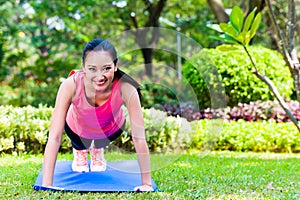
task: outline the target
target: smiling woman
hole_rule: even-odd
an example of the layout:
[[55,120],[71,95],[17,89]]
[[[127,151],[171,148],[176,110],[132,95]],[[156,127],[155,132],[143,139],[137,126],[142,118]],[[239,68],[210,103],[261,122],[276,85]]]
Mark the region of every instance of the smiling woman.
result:
[[[100,39],[96,39],[91,41],[85,46],[82,57],[82,69],[77,71],[67,78],[61,85],[58,92],[55,106],[53,111],[48,140],[45,151],[44,160],[42,186],[51,187],[53,183],[54,168],[58,151],[61,144],[61,140],[64,128],[66,133],[71,140],[74,155],[74,159],[72,163],[72,170],[76,172],[100,172],[106,170],[106,162],[104,158],[104,148],[121,135],[125,125],[125,116],[122,107],[124,103],[127,108],[132,132],[132,138],[137,154],[142,181],[141,184],[133,189],[141,191],[153,191],[151,180],[149,151],[145,136],[145,131],[143,117],[138,90],[139,84],[130,77],[118,69],[118,64],[117,53],[114,46],[106,40]],[[90,152],[91,162],[89,167],[87,157]]]
[[[83,63],[83,71],[85,74],[84,82],[86,91],[86,93],[91,93],[89,96],[95,97],[97,100],[97,97],[102,97],[107,98],[109,95],[112,85],[114,77],[114,72],[116,72],[117,68],[117,67],[112,60],[111,56],[108,52],[104,51],[93,51],[89,53],[88,53],[86,57],[85,63]],[[104,94],[108,93],[108,95],[104,95],[100,93],[104,93]]]

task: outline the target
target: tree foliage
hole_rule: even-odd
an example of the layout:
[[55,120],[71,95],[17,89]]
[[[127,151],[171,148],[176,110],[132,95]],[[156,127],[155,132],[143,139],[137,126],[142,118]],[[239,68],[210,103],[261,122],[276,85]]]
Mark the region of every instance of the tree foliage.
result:
[[[158,34],[159,37],[151,37],[155,34],[143,26],[155,26],[173,30],[179,30],[183,35],[196,41],[201,47],[213,47],[220,44],[208,37],[214,31],[207,28],[205,23],[211,23],[216,20],[206,0],[181,1],[175,0],[134,1],[120,0],[97,1],[87,0],[78,1],[74,0],[51,1],[21,0],[8,0],[0,2],[0,76],[1,86],[8,88],[9,93],[20,94],[21,99],[25,96],[29,97],[26,85],[34,86],[34,94],[39,93],[38,88],[49,88],[43,92],[45,97],[49,94],[55,93],[61,77],[66,77],[71,69],[81,67],[81,52],[86,42],[98,36],[116,41],[117,50],[121,42],[136,45],[138,40],[144,48],[144,55],[149,51],[153,51],[148,63],[162,62],[173,68],[177,68],[177,55],[157,48],[155,42],[162,46],[173,42],[176,46],[175,40],[169,40],[170,36]],[[138,51],[130,52],[122,57],[124,65],[134,71],[130,65],[138,63],[143,63],[145,59],[141,53],[143,48],[139,47]],[[233,0],[222,0],[225,9],[234,5],[245,5],[245,11],[248,4]],[[125,38],[114,39],[129,29],[133,34],[131,41],[121,41]],[[275,12],[286,13],[286,9],[279,7],[287,4],[283,0],[279,0]],[[266,30],[266,26],[258,28],[258,35],[264,42],[269,40],[267,35],[262,33],[261,29]],[[196,54],[194,49],[190,49],[190,55]],[[182,47],[187,48],[188,44],[182,43]],[[261,20],[266,24],[264,16]],[[147,37],[141,37],[143,33]],[[139,31],[143,29],[145,33]],[[54,99],[53,95],[48,95]],[[4,94],[2,88],[1,94]],[[284,23],[279,26],[282,27]]]
[[[297,120],[291,112],[288,107],[277,88],[273,83],[271,79],[266,74],[262,74],[257,67],[256,63],[254,61],[252,56],[247,47],[251,39],[255,36],[256,32],[261,20],[261,16],[260,13],[251,15],[251,12],[244,21],[243,12],[240,8],[236,6],[233,9],[230,15],[230,20],[227,24],[221,23],[212,27],[216,30],[220,30],[221,28],[222,35],[214,38],[222,40],[225,42],[229,42],[239,44],[243,47],[249,58],[252,64],[252,68],[251,69],[253,74],[263,82],[267,85],[289,117],[296,126],[300,133],[300,127]],[[298,63],[299,66],[299,60]]]

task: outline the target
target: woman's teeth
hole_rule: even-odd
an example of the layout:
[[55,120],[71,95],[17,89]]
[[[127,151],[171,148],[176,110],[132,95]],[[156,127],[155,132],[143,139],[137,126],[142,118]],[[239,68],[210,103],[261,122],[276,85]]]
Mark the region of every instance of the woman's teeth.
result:
[[96,85],[102,85],[106,82],[104,80],[96,83],[98,84]]

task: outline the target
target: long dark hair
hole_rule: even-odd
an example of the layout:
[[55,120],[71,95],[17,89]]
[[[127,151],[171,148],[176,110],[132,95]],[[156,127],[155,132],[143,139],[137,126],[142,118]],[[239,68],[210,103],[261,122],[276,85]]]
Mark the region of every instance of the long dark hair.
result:
[[[104,51],[109,52],[113,60],[115,66],[118,62],[117,52],[114,46],[108,40],[100,39],[102,38],[98,38],[93,40],[92,40],[86,44],[82,54],[82,63],[84,64],[87,54],[91,51]],[[142,96],[141,93],[141,85],[135,80],[130,76],[124,72],[118,69],[117,69],[114,74],[114,77],[119,79],[121,81],[127,82],[134,86],[137,90],[140,98],[140,101]]]
[[140,100],[141,100],[142,97],[141,90],[142,89],[140,84],[130,76],[124,72],[119,69],[117,69],[114,74],[114,78],[115,77],[122,81],[129,83],[134,86],[137,90]]

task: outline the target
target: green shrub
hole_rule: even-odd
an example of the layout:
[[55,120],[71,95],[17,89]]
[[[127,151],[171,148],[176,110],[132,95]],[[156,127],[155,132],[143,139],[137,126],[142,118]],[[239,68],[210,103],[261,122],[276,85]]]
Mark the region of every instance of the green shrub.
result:
[[141,91],[142,96],[142,100],[141,104],[146,108],[149,108],[157,106],[161,106],[161,104],[166,103],[178,104],[178,100],[176,100],[176,95],[174,94],[170,88],[166,88],[161,85],[155,84],[156,83],[148,84],[150,83],[145,83],[144,85],[143,83],[143,88]]
[[[293,123],[290,122],[286,123],[277,123],[273,120],[256,122],[247,122],[242,120],[227,122],[229,121],[211,120],[205,119],[191,122],[191,126],[193,130],[191,148],[200,149],[209,145],[208,147],[213,150],[249,151],[258,152],[300,152],[300,135]],[[216,123],[219,130],[217,132],[215,127]]]
[[[49,131],[50,121],[53,109],[40,106],[39,108],[29,106],[21,108],[17,108],[10,106],[0,106],[0,152],[12,153],[13,152],[19,152],[40,153],[44,150]],[[146,137],[150,150],[157,152],[165,151],[170,149],[185,148],[188,146],[190,137],[185,132],[190,132],[189,128],[189,124],[184,118],[168,117],[164,112],[152,109],[144,109],[143,111],[145,119]],[[127,119],[126,127],[123,134],[115,141],[113,143],[123,150],[129,151],[133,151],[133,146],[130,132],[129,119]],[[64,152],[71,151],[71,146],[70,141],[67,136],[63,133],[63,141],[61,147],[61,151]],[[125,108],[126,117],[128,118],[128,115]]]
[[[198,99],[200,108],[211,107],[211,98],[214,98],[213,92],[221,85],[225,88],[227,106],[235,106],[239,103],[248,103],[252,101],[263,100],[273,100],[274,98],[267,85],[261,81],[253,74],[251,72],[252,65],[244,50],[238,46],[223,45],[213,49],[204,49],[187,62],[183,67],[183,76],[187,79],[194,89]],[[278,52],[259,46],[250,46],[249,51],[255,62],[260,73],[267,75],[272,80],[282,96],[286,98],[290,98],[293,87],[293,80],[288,69],[282,57]],[[217,80],[223,80],[221,82]]]
[[142,78],[137,77],[137,81],[139,81],[142,87],[142,88],[141,92],[143,97],[141,100],[142,106],[146,108],[156,107],[158,106],[160,107],[163,103],[167,103],[178,104],[181,99],[178,96],[178,88],[181,84],[177,81],[173,81],[177,79],[177,75],[175,70],[169,67],[164,65],[154,64],[155,69],[153,73],[152,77],[147,77],[143,76]]
[[[146,134],[146,138],[150,151],[155,152],[165,152],[170,150],[181,149],[187,148],[191,142],[189,134],[191,131],[189,124],[186,119],[178,117],[167,116],[167,113],[151,108],[149,109],[143,109],[144,122]],[[127,123],[125,130],[121,137],[120,137],[113,143],[117,146],[129,151],[133,151],[134,148],[130,133],[131,133],[130,125],[131,124]],[[126,113],[128,123],[129,121],[128,114]]]
[[29,106],[24,108],[17,108],[10,106],[0,106],[0,120],[0,152],[6,152],[11,153],[12,151],[23,152],[31,152],[38,153],[42,151],[42,146],[46,144],[48,130],[49,128],[49,122],[51,115],[52,109],[50,108],[41,107],[37,109]]
[[[229,122],[221,119],[215,120],[206,119],[189,122],[182,118],[176,117],[168,117],[164,112],[153,109],[144,109],[143,111],[146,133],[146,138],[151,152],[166,152],[187,149],[232,150],[230,151],[279,152],[300,152],[300,136],[297,130],[293,124],[289,122],[283,123],[277,123],[273,120],[268,121],[248,122],[242,120]],[[11,106],[0,106],[0,152],[9,153],[43,153],[47,140],[52,112],[52,108],[48,108],[41,106],[37,108],[29,106],[21,108],[15,108]],[[127,121],[126,127],[123,134],[118,139],[114,141],[110,148],[117,147],[126,151],[134,151],[130,133],[129,121],[127,111],[126,113]],[[71,146],[70,141],[64,133],[61,148],[61,152],[71,152]]]
[[35,80],[31,77],[24,81],[24,83],[16,88],[14,88],[6,84],[2,84],[0,87],[0,105],[12,105],[16,107],[30,105],[35,107],[39,107],[40,104],[51,106],[54,106],[55,99],[57,90],[59,86],[60,82],[56,79],[43,82],[39,82]]
[[169,66],[164,63],[159,63],[153,62],[153,73],[151,77],[149,77],[144,74],[145,66],[143,65],[135,66],[134,63],[126,63],[122,65],[126,66],[119,68],[134,78],[141,85],[141,89],[142,96],[141,103],[144,108],[149,108],[153,107],[157,109],[162,108],[164,104],[174,104],[178,105],[180,103],[190,101],[196,102],[196,98],[191,89],[188,85],[187,81],[178,79],[178,74],[177,70]]

